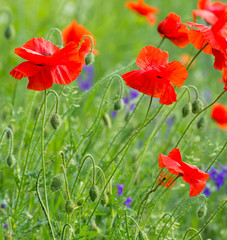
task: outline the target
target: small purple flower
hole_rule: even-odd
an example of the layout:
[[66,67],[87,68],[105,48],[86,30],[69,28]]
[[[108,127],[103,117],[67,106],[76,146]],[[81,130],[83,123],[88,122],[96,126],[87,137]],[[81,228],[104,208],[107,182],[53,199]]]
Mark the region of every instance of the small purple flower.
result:
[[123,97],[122,99],[124,104],[126,105],[130,102],[129,101],[128,97]]
[[94,75],[94,67],[92,65],[88,65],[83,67],[82,72],[77,79],[79,87],[82,91],[86,91],[90,89],[92,86]]
[[6,206],[6,204],[1,204],[1,208],[5,208]]
[[134,110],[135,106],[135,104],[131,104],[130,107],[130,111],[132,112]]
[[111,116],[112,118],[116,118],[117,112],[118,111],[112,111]]
[[221,172],[217,177],[215,181],[217,191],[219,191],[221,186],[225,185],[224,184],[225,174],[224,174]]
[[211,192],[208,186],[207,185],[203,191],[203,194],[207,197],[209,197],[211,194]]
[[3,228],[7,228],[8,226],[7,222],[6,224],[5,222],[3,225]]
[[130,208],[130,205],[132,201],[134,198],[135,197],[131,197],[127,198],[125,202],[122,204],[127,205],[127,208]]
[[217,181],[216,180],[219,174],[217,170],[214,168],[212,168],[210,173],[209,173],[211,178],[212,178],[213,181]]
[[118,194],[119,196],[123,194],[123,189],[125,185],[126,184],[117,184],[118,192]]
[[139,92],[136,90],[130,90],[129,97],[130,101],[138,97],[139,96]]

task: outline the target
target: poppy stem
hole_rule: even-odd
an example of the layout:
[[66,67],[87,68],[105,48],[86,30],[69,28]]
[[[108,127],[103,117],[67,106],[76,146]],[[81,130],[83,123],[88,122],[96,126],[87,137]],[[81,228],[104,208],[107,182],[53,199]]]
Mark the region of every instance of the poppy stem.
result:
[[48,34],[46,39],[49,40],[49,39],[51,35],[51,34],[56,33],[58,38],[58,44],[59,48],[62,48],[63,44],[62,39],[62,35],[61,31],[57,28],[51,28],[51,29]]
[[200,98],[199,97],[199,93],[198,90],[195,86],[191,85],[188,85],[188,89],[189,88],[195,89],[194,90],[196,94],[196,99]]
[[180,138],[174,148],[177,148],[183,138],[187,131],[198,116],[203,112],[209,108],[216,102],[218,101],[218,100],[226,91],[224,90],[219,96],[208,105],[204,108],[197,114],[195,116],[190,122],[182,134]]
[[125,221],[126,227],[127,239],[130,240],[130,235],[128,225],[127,214],[127,210],[125,210]]
[[55,96],[56,102],[56,110],[55,112],[57,115],[58,111],[59,101],[59,97],[57,93],[53,90],[49,90],[47,94],[48,97],[49,94],[53,94]]
[[184,240],[185,240],[188,233],[192,231],[196,232],[197,233],[199,234],[198,235],[200,239],[201,240],[202,240],[202,238],[200,234],[198,232],[198,230],[197,230],[193,228],[189,228],[185,233],[183,239]]
[[189,69],[191,65],[197,57],[209,43],[206,43],[197,53],[190,62],[186,68],[187,71]]
[[146,114],[143,125],[144,126],[148,117],[149,111],[151,107],[153,98],[153,95],[151,95],[149,104]]
[[82,44],[84,39],[86,38],[90,38],[91,42],[91,48],[90,52],[92,52],[94,44],[93,38],[89,35],[85,35],[81,40],[77,49],[78,50],[79,50]]
[[159,48],[160,48],[164,41],[166,37],[165,35],[161,40],[158,46],[156,47]]
[[61,237],[61,240],[64,240],[65,230],[67,226],[73,233],[73,229],[71,225],[67,223],[63,226]]

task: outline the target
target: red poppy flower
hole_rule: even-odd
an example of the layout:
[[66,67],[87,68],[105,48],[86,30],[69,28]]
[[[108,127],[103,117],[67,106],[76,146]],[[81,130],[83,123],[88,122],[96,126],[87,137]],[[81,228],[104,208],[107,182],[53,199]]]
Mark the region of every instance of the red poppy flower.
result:
[[[63,43],[67,44],[72,41],[76,43],[77,47],[78,46],[85,35],[88,35],[92,37],[94,46],[96,45],[96,42],[92,34],[83,26],[79,24],[77,24],[76,20],[73,20],[72,23],[62,30]],[[91,41],[89,38],[85,38],[82,43],[79,50],[78,49],[81,62],[84,64],[84,60],[86,55],[90,52],[91,48]],[[93,48],[93,53],[96,54],[99,52]]]
[[225,85],[224,90],[227,91],[227,68],[223,68],[222,70],[223,74],[223,81]]
[[135,70],[122,75],[122,77],[128,86],[129,86],[149,96],[160,98],[159,103],[167,105],[177,101],[175,91],[172,84],[176,85],[177,87],[181,87],[186,79],[188,75],[186,68],[179,62],[175,61],[168,63],[168,53],[152,46],[147,46],[141,50],[137,58],[137,64],[142,70]]
[[[174,179],[171,175],[171,174],[167,172],[168,173],[161,172],[161,174],[159,176],[158,181],[159,183],[162,182],[161,185],[167,188],[169,187],[170,188],[174,186],[176,182],[172,182],[174,181]],[[165,179],[167,180],[163,181],[164,177]]]
[[207,26],[200,24],[192,23],[188,23],[189,26],[198,28],[198,30],[190,29],[189,32],[189,41],[193,44],[195,48],[200,50],[201,49],[208,43],[208,45],[202,51],[208,54],[212,54],[215,56],[215,60],[214,65],[215,69],[222,70],[223,67],[227,67],[227,51],[226,53],[227,47],[227,11],[222,17],[218,19],[218,20],[211,28]]
[[186,163],[182,161],[181,156],[179,149],[175,148],[166,156],[161,154],[159,156],[159,166],[162,168],[166,167],[172,175],[182,175],[184,181],[190,184],[190,197],[196,196],[205,188],[206,184],[206,180],[208,180],[210,175],[200,170],[194,166]]
[[211,112],[211,116],[215,121],[218,125],[219,127],[225,130],[227,129],[227,107],[226,107],[223,105],[219,103],[214,105]]
[[62,84],[68,84],[77,78],[81,71],[81,64],[75,43],[71,42],[66,46],[64,48],[60,49],[49,41],[42,38],[33,38],[20,48],[16,48],[14,52],[19,56],[29,61],[27,61],[20,64],[9,73],[15,78],[20,79],[24,77],[28,77],[29,81],[27,88],[30,89],[40,91],[50,88],[53,83],[64,85]]
[[189,42],[188,37],[188,33],[189,31],[186,25],[187,24],[183,24],[180,19],[182,19],[178,15],[172,12],[168,14],[168,15],[164,20],[159,23],[158,27],[158,31],[163,38],[164,36],[167,38],[177,46],[180,47],[184,48]]
[[146,17],[147,20],[151,25],[156,23],[157,21],[156,16],[155,18],[153,14],[157,14],[159,11],[158,9],[149,5],[144,3],[144,0],[137,0],[139,1],[135,2],[130,1],[125,4],[127,8],[138,13],[139,14],[145,17]]

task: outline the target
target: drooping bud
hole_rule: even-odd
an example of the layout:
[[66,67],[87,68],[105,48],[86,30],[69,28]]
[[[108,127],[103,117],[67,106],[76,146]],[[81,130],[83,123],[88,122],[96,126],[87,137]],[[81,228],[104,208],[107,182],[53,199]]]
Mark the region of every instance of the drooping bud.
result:
[[117,111],[121,110],[123,106],[123,101],[121,98],[117,100],[114,104],[114,110]]
[[186,103],[182,109],[182,116],[184,117],[188,116],[191,112],[192,110],[192,106],[190,102]]
[[207,206],[208,205],[204,204],[200,206],[197,213],[199,218],[204,218],[202,217],[206,216],[207,210]]
[[107,194],[105,192],[102,196],[101,200],[101,204],[104,206],[106,206],[108,204],[109,200],[109,198]]
[[149,240],[147,236],[144,231],[140,230],[138,236],[139,240]]
[[201,100],[199,98],[195,100],[194,100],[192,104],[192,112],[195,114],[199,113],[203,108],[203,104]]
[[206,121],[204,117],[201,117],[199,121],[197,123],[197,128],[202,130],[203,129],[206,127]]
[[53,128],[56,129],[60,127],[61,123],[61,118],[59,114],[55,113],[54,116],[53,114],[50,121]]
[[62,186],[63,188],[64,182],[64,175],[61,173],[57,175],[53,178],[51,185],[51,189],[53,192],[61,190]]
[[94,54],[91,52],[90,52],[86,55],[85,60],[85,64],[88,65],[93,63],[94,61]]
[[5,38],[9,40],[13,39],[15,35],[15,29],[13,25],[11,24],[9,24],[6,28],[4,32]]
[[97,199],[99,192],[99,190],[97,186],[96,185],[92,185],[89,191],[89,195],[92,202],[93,202]]
[[108,128],[110,129],[112,125],[111,122],[111,120],[108,114],[106,112],[103,116],[103,118],[102,118],[104,123],[107,127]]
[[8,166],[11,167],[15,164],[15,159],[14,155],[10,154],[10,156],[9,154],[6,161]]
[[65,210],[67,214],[71,214],[73,211],[75,207],[74,202],[70,199],[71,200],[67,200],[65,204]]
[[77,201],[77,205],[79,206],[82,206],[84,202],[84,200],[85,199],[81,198]]

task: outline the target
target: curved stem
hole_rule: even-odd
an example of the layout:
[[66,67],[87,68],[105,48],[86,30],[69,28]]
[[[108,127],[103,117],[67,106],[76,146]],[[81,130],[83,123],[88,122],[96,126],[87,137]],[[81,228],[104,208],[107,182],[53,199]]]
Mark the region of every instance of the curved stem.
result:
[[189,88],[189,86],[183,86],[180,88],[185,88],[187,90],[188,94],[188,98],[189,98],[188,102],[192,101],[191,100],[191,94]]
[[85,35],[80,42],[78,47],[77,50],[79,50],[82,44],[84,39],[87,38],[89,38],[91,41],[91,48],[90,52],[92,52],[94,44],[93,38],[89,35]]
[[67,227],[73,231],[73,229],[71,225],[67,223],[66,223],[63,228],[61,236],[61,240],[64,240],[64,236],[66,227]]
[[47,96],[50,94],[54,94],[56,101],[56,111],[55,111],[57,115],[58,111],[59,101],[59,97],[57,93],[53,90],[49,90],[47,94]]
[[217,102],[217,101],[226,91],[224,90],[218,97],[207,106],[204,108],[196,115],[194,117],[190,122],[184,131],[177,143],[175,147],[176,148],[177,148],[179,144],[189,128],[190,128],[191,125],[200,114],[209,108],[216,102]]
[[68,183],[66,172],[65,166],[62,164],[61,166],[63,170],[63,173],[65,181],[65,185],[67,198],[69,201],[71,199],[70,196],[69,188]]
[[106,181],[105,175],[103,171],[99,166],[95,166],[101,173],[103,180],[103,184],[105,187]]
[[[185,233],[185,234],[183,238],[183,240],[185,240],[187,235],[190,231],[194,231],[194,232],[198,233],[198,230],[197,230],[193,228],[189,228]],[[202,240],[202,238],[200,234],[198,234],[198,235],[200,239],[201,240]]]
[[199,94],[198,90],[195,86],[191,85],[188,85],[188,87],[194,89],[194,90],[196,94],[196,99],[198,99],[199,98]]
[[61,31],[57,28],[52,28],[49,32],[46,38],[47,38],[48,41],[49,39],[51,35],[51,34],[56,33],[57,33],[58,41],[58,45],[61,49],[63,44],[62,41],[62,35]]

